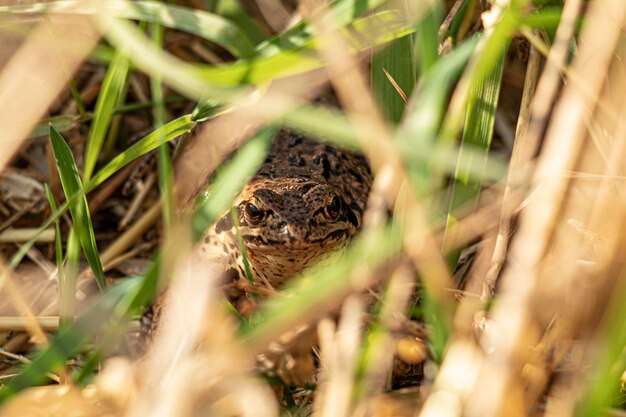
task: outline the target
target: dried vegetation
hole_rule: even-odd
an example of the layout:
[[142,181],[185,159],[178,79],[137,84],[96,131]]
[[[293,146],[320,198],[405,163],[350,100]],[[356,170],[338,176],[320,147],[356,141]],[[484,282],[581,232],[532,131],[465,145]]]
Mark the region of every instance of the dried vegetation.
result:
[[[626,158],[626,2],[620,0],[367,1],[181,0],[175,6],[167,2],[87,1],[17,2],[0,0],[0,337],[0,416],[332,416],[626,416],[626,197],[624,193]],[[333,266],[308,271],[267,299],[251,297],[252,315],[227,309],[212,266],[193,256],[192,245],[261,162],[269,139],[267,126],[277,123],[344,146],[362,149],[376,174],[363,229]],[[143,355],[139,318],[165,281],[176,300],[159,334]],[[331,85],[342,111],[314,100]],[[194,206],[194,199],[209,177],[214,177],[208,197]]]

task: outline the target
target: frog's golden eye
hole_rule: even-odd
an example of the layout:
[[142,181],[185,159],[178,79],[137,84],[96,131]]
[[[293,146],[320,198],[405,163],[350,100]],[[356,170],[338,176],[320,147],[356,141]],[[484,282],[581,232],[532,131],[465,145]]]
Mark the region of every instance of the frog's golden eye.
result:
[[249,223],[254,224],[258,223],[263,218],[264,214],[262,210],[252,203],[247,203],[244,210],[246,219]]
[[334,196],[330,202],[326,207],[326,212],[327,216],[333,220],[337,219],[340,213],[342,205],[341,199],[337,196]]

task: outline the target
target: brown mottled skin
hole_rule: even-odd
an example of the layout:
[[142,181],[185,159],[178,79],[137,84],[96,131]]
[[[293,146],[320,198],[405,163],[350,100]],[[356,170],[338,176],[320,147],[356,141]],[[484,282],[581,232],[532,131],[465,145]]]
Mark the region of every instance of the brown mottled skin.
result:
[[[235,200],[234,205],[239,225],[239,229],[254,282],[277,288],[291,277],[322,258],[330,252],[343,246],[361,225],[363,213],[371,184],[371,177],[367,161],[360,155],[283,130],[277,136],[259,170]],[[245,267],[231,213],[226,213],[207,233],[199,248],[203,252],[224,262],[230,279],[246,278]]]
[[[275,138],[265,160],[258,171],[234,201],[234,208],[239,226],[239,231],[254,285],[253,291],[262,294],[261,289],[273,290],[295,275],[318,261],[331,252],[344,246],[361,225],[362,218],[371,184],[371,175],[367,161],[360,155],[283,130]],[[250,290],[233,215],[229,210],[207,232],[197,248],[199,255],[210,262],[222,276],[224,293],[244,315],[253,307],[245,293]],[[143,318],[144,337],[153,338],[168,297],[164,291]],[[311,350],[307,344],[302,351]]]
[[[244,260],[232,213],[225,213],[207,232],[197,249],[200,257],[210,262],[222,276],[223,292],[243,315],[247,315],[254,307],[254,302],[245,294],[250,290],[259,294],[268,293],[260,290],[278,288],[287,280],[335,250],[341,248],[360,227],[372,179],[367,162],[362,156],[284,130],[279,133],[259,170],[236,198],[233,205],[239,225],[239,231],[254,285],[251,290],[245,271]],[[312,333],[309,329],[306,336],[299,336],[297,345],[290,346],[288,354],[279,352],[268,353],[261,367],[266,372],[275,372],[291,384],[300,384],[311,379],[313,364],[310,350]],[[143,317],[144,341],[156,334],[168,298],[166,290]],[[294,369],[281,371],[281,358],[283,354],[302,358]]]

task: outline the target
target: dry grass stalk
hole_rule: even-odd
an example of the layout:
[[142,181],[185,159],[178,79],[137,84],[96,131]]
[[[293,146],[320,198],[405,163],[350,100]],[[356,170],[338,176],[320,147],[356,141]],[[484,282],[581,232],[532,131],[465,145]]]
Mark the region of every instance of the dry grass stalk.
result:
[[535,95],[539,73],[540,57],[535,47],[531,48],[524,85],[523,95],[518,118],[517,130],[509,167],[509,172],[502,199],[502,211],[500,215],[500,223],[493,254],[491,267],[484,279],[482,291],[482,297],[485,302],[492,294],[497,280],[505,261],[510,231],[510,221],[518,205],[511,195],[512,191],[523,183],[524,174],[531,171],[532,160],[536,154],[539,144],[539,136],[535,137],[534,140],[528,140],[528,129],[531,116],[531,101]]
[[[2,316],[0,319],[0,331],[28,331],[32,327],[28,318],[11,316]],[[59,316],[34,316],[33,318],[38,324],[43,331],[50,332],[58,331],[59,325]]]
[[142,214],[142,216],[126,230],[110,245],[101,253],[101,260],[103,264],[107,264],[117,257],[119,256],[135,244],[142,234],[146,232],[150,228],[158,221],[161,215],[161,204],[157,203],[150,208],[149,210]]
[[[626,5],[618,1],[607,0],[592,3],[586,17],[587,22],[580,37],[581,47],[572,69],[587,81],[588,90],[594,95],[591,99],[578,91],[574,85],[567,85],[563,95],[557,104],[547,135],[545,146],[540,158],[534,180],[537,191],[532,202],[522,214],[519,235],[512,245],[510,257],[510,267],[504,272],[502,290],[493,313],[493,324],[499,332],[496,341],[485,337],[482,342],[495,349],[488,361],[483,360],[481,371],[473,392],[473,401],[467,404],[467,413],[471,416],[496,416],[509,412],[525,413],[529,405],[524,402],[524,383],[518,372],[522,365],[531,359],[527,346],[535,346],[546,325],[545,319],[559,313],[564,326],[574,326],[572,312],[559,296],[566,289],[572,289],[578,275],[576,261],[566,254],[565,248],[571,248],[571,242],[563,235],[561,215],[564,209],[586,210],[589,202],[571,202],[565,199],[569,183],[566,175],[574,166],[581,154],[589,120],[604,82],[626,14]],[[593,38],[602,33],[602,47],[595,43]],[[554,258],[546,258],[549,252],[553,252]]]
[[130,223],[137,213],[140,209],[141,211],[142,205],[147,198],[150,192],[157,181],[157,177],[156,173],[149,174],[144,183],[140,185],[138,190],[133,199],[130,206],[123,217],[120,221],[118,227],[119,230],[124,230]]
[[[623,139],[626,135],[626,88],[623,77],[623,63],[620,58],[626,53],[626,42],[621,38],[600,101],[603,105],[597,110],[592,122],[600,125],[610,150],[610,155],[606,155],[594,136],[594,132],[591,128],[581,158],[575,169],[585,172],[593,171],[604,173],[598,178],[599,184],[579,177],[573,180],[569,198],[572,202],[563,213],[566,223],[561,234],[579,244],[569,249],[577,261],[569,280],[560,278],[547,290],[554,291],[566,285],[568,296],[563,299],[563,308],[568,314],[569,321],[562,324],[559,329],[565,340],[577,338],[573,343],[581,353],[582,358],[572,362],[573,371],[570,378],[561,378],[561,386],[569,387],[574,392],[583,392],[589,389],[583,382],[589,380],[593,370],[581,365],[594,362],[599,351],[602,347],[604,335],[602,329],[607,326],[612,305],[620,303],[624,293],[624,263],[623,254],[626,243],[626,201],[623,188],[615,183],[615,177],[624,175],[623,162],[626,158],[626,144]],[[550,411],[553,415],[575,409],[577,396],[571,395],[563,398],[551,396]],[[603,111],[610,106],[618,115],[617,123],[611,117],[603,118]],[[567,226],[576,225],[576,239],[567,234]],[[557,349],[556,354],[566,355]]]
[[38,25],[2,69],[0,77],[0,125],[3,129],[2,146],[3,150],[0,154],[0,169],[3,169],[35,125],[43,116],[52,102],[67,84],[71,76],[99,39],[99,35],[94,29],[89,18],[82,16],[65,16],[47,19]]
[[[136,400],[129,405],[126,416],[166,416],[170,415],[189,416],[208,413],[212,415],[271,416],[277,415],[275,401],[268,388],[254,379],[252,373],[253,355],[249,352],[245,353],[234,338],[234,325],[222,307],[219,292],[215,280],[218,266],[209,263],[191,249],[191,244],[182,253],[192,254],[175,260],[173,280],[168,289],[167,302],[152,349],[137,370],[141,369],[140,387]],[[175,235],[178,246],[185,236]]]
[[[32,239],[40,230],[36,228],[20,228],[16,229],[12,228],[8,228],[0,233],[0,243],[26,242]],[[48,229],[42,233],[37,236],[36,241],[41,243],[42,242],[53,242],[55,237],[55,231],[52,229]]]
[[575,24],[580,12],[582,2],[578,0],[565,2],[562,18],[557,30],[554,43],[549,52],[546,63],[537,86],[537,92],[532,104],[532,112],[528,131],[524,137],[529,144],[527,153],[523,154],[523,160],[530,160],[534,155],[538,147],[557,93],[561,79],[561,69],[565,66],[568,56],[570,40],[574,32]]
[[[604,80],[606,69],[624,70],[612,54],[626,18],[626,7],[617,0],[599,0],[590,4],[581,49],[549,129],[548,137],[533,183],[537,187],[522,218],[522,229],[511,250],[511,265],[504,273],[502,293],[491,318],[473,314],[485,307],[475,298],[465,297],[457,314],[456,333],[433,385],[423,385],[428,399],[420,413],[424,416],[527,416],[544,392],[549,379],[577,336],[591,334],[625,265],[620,256],[626,246],[626,200],[618,182],[622,181],[626,146],[620,139],[626,136],[626,87],[609,89]],[[190,239],[177,224],[167,237],[163,275],[173,275],[168,312],[152,350],[143,362],[112,361],[98,378],[97,397],[90,396],[91,389],[40,390],[42,398],[47,391],[53,400],[66,395],[77,409],[91,416],[103,412],[92,405],[102,402],[113,405],[112,415],[205,415],[277,416],[276,398],[252,375],[255,356],[275,334],[266,334],[245,346],[234,337],[234,325],[221,306],[214,267],[196,258]],[[405,246],[431,294],[440,305],[452,308],[451,282],[440,254],[438,240],[428,225],[427,204],[419,203],[409,183],[401,160],[391,145],[390,133],[373,102],[362,73],[328,12],[310,14],[312,27],[319,37],[319,52],[327,64],[328,77],[322,71],[278,82],[260,99],[250,90],[231,103],[227,113],[205,124],[178,161],[177,192],[187,200],[220,162],[259,127],[316,94],[329,77],[359,132],[360,140],[377,173],[372,199],[378,199],[377,210],[367,211],[366,230],[384,223],[386,205],[396,207],[396,218],[405,221]],[[532,127],[526,132],[539,55],[532,50],[510,175],[501,212],[500,239],[486,287],[492,288],[504,262],[510,220],[520,196],[518,187],[534,154],[559,83],[559,70],[565,67],[569,41],[581,1],[569,0],[532,108]],[[314,407],[315,416],[367,415],[369,402],[354,398],[357,355],[362,342],[363,301],[352,295],[345,304],[338,330],[330,319],[319,326],[324,367]],[[400,267],[392,279],[380,318],[383,327],[392,328],[407,303],[412,272]],[[570,415],[575,408],[576,395],[586,374],[580,370],[562,378],[551,392],[546,415]],[[161,214],[157,204],[101,255],[103,262],[117,262],[133,252],[120,256]],[[495,227],[497,203],[489,203],[457,225],[461,242]],[[364,379],[366,395],[381,388],[392,354],[389,337],[379,345],[376,364]],[[357,292],[387,276],[389,264],[375,271],[356,269],[349,278],[353,286],[345,292]],[[322,305],[274,329],[276,333],[332,310],[346,297],[346,293],[329,296]],[[38,112],[15,129],[16,147],[54,97],[54,88],[42,99],[38,94]],[[39,337],[43,334],[37,323],[55,326],[27,311],[28,320],[18,323]],[[475,318],[482,334],[481,344],[476,344],[469,319]],[[578,344],[588,360],[594,347],[591,341]],[[460,106],[465,86],[462,81],[451,107]],[[588,177],[600,181],[600,187],[588,188],[589,179],[574,171],[590,172]],[[589,44],[590,37],[602,33],[602,47]],[[320,5],[314,0],[309,0],[308,13]],[[572,80],[586,80],[584,92]],[[79,58],[63,60],[75,67]],[[496,2],[496,15],[506,1]],[[626,46],[622,43],[619,56],[626,54]],[[0,74],[0,88],[7,71]],[[134,88],[146,99],[137,83]],[[15,83],[23,90],[24,80]],[[0,157],[0,168],[7,162]],[[29,394],[15,398],[29,399]]]
[[[569,84],[555,112],[555,116],[549,129],[547,143],[534,180],[538,189],[522,219],[520,234],[512,249],[510,267],[505,271],[503,289],[491,320],[485,320],[482,341],[485,354],[471,342],[461,339],[453,341],[435,385],[435,393],[429,397],[421,415],[457,415],[466,414],[472,416],[525,415],[547,383],[546,355],[551,352],[556,342],[568,341],[572,334],[568,328],[575,323],[572,306],[558,299],[558,295],[567,291],[576,280],[575,267],[577,261],[560,249],[552,264],[543,260],[549,250],[555,247],[570,247],[560,234],[555,242],[553,235],[560,227],[561,209],[568,184],[567,175],[578,158],[585,134],[588,120],[604,81],[604,75],[611,59],[624,14],[624,6],[613,2],[595,2],[587,16],[588,22],[581,36],[582,46],[574,67],[575,75],[588,81],[586,91],[594,94],[581,94],[573,84]],[[561,307],[562,319],[565,323],[548,332],[539,343],[541,333],[546,329],[545,317],[553,317],[555,305]],[[563,48],[567,49],[567,32],[571,35],[571,14],[578,11],[575,2],[569,2],[570,19],[565,21],[570,26],[561,31],[561,44],[555,53],[563,59]],[[535,100],[544,104],[551,99],[544,94],[554,95],[554,78],[549,71],[542,92],[542,99]],[[600,32],[603,36],[603,44],[600,53],[597,45],[589,46],[590,38]],[[464,370],[462,379],[452,377],[445,379],[446,369]],[[601,30],[600,25],[607,21],[609,15],[613,16],[611,31]],[[545,314],[537,315],[537,306],[553,305]],[[556,274],[564,277],[560,284],[545,286],[546,282],[554,281]],[[526,385],[518,372],[526,362]],[[539,353],[531,357],[527,346],[537,346]],[[531,157],[533,146],[529,146],[524,159]],[[571,297],[571,302],[580,301],[579,294]],[[589,207],[587,202],[577,201],[580,207]],[[524,394],[525,387],[533,388]],[[568,206],[577,207],[568,200]],[[610,41],[606,44],[608,34]]]
[[358,296],[351,296],[345,302],[342,308],[341,320],[337,329],[331,319],[325,319],[319,325],[319,335],[322,365],[319,379],[318,398],[314,405],[313,417],[349,417],[352,413],[352,406],[351,401],[353,392],[354,378],[357,362],[358,347],[361,343],[362,335],[361,333],[364,305]]
[[0,282],[4,291],[6,291],[8,297],[18,313],[25,317],[25,322],[27,330],[37,344],[42,344],[47,342],[47,338],[28,303],[24,298],[19,290],[17,289],[10,271],[8,271],[0,259]]

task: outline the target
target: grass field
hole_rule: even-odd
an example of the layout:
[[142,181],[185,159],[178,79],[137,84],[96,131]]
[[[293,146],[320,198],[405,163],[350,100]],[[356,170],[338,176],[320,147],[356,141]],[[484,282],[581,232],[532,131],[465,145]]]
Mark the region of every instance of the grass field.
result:
[[[388,0],[183,0],[173,1],[79,0],[0,3],[0,416],[377,416],[626,416],[626,95],[626,3],[622,0]],[[223,213],[262,161],[279,126],[365,153],[375,176],[363,227],[344,252],[322,268],[307,270],[269,298],[249,296],[258,308],[244,314],[226,303],[214,275],[193,256],[193,245]],[[138,336],[142,313],[166,284],[179,302],[147,351]],[[331,90],[341,106],[329,106],[319,99]]]

